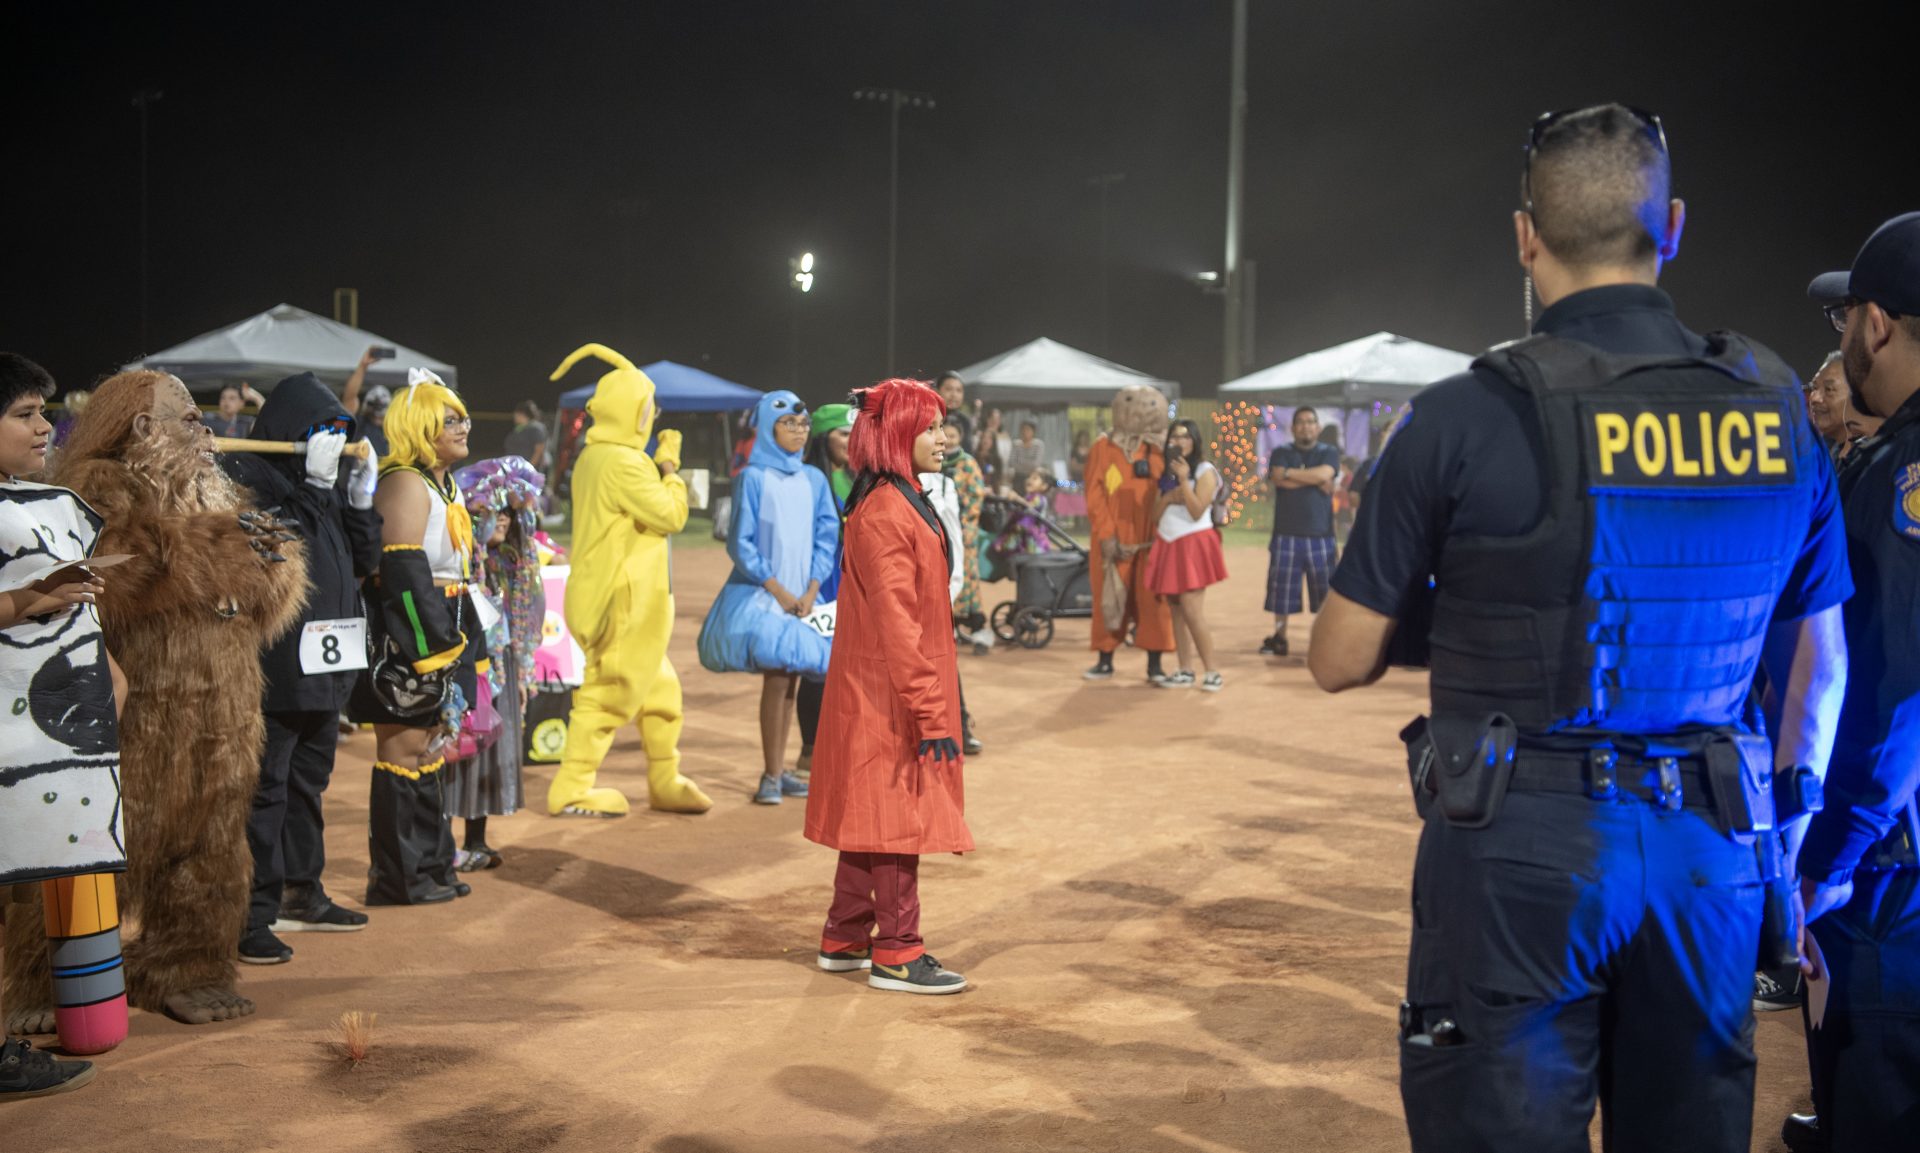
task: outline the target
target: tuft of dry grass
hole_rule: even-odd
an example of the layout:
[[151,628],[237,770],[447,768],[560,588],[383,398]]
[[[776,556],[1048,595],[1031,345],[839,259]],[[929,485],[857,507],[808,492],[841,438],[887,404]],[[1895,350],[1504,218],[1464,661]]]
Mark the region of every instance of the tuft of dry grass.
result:
[[350,1066],[356,1067],[366,1060],[371,1048],[373,1030],[378,1014],[349,1011],[342,1014],[335,1026],[337,1049]]

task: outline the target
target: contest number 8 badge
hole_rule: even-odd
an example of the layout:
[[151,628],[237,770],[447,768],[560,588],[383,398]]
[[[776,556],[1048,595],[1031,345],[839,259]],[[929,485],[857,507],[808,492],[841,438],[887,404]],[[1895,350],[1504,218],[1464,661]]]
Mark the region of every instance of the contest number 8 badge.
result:
[[303,628],[299,648],[302,673],[310,675],[361,670],[367,668],[366,647],[366,621],[362,618],[310,622]]

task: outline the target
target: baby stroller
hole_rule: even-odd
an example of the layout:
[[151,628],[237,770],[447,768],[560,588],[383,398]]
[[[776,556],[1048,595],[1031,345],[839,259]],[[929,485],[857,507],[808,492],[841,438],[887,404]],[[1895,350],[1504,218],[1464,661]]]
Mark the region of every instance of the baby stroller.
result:
[[1002,528],[1023,516],[1039,524],[1052,551],[995,555],[995,550],[989,549],[987,580],[1015,579],[1015,598],[995,606],[988,619],[997,640],[1029,649],[1043,648],[1053,639],[1055,617],[1092,617],[1093,608],[1088,553],[1076,540],[1049,517],[1012,500],[988,496],[983,509],[983,527],[991,515]]

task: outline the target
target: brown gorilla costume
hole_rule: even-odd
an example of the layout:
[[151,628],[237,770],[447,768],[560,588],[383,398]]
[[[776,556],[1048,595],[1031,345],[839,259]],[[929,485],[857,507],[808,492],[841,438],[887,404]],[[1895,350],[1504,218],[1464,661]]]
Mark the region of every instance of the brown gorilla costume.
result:
[[[254,510],[211,461],[212,442],[180,381],[161,372],[120,373],[99,387],[61,455],[56,481],[76,492],[105,519],[96,555],[130,553],[134,559],[103,572],[106,588],[98,604],[107,643],[126,673],[129,692],[120,726],[123,803],[129,866],[119,890],[129,1003],[193,1024],[251,1014],[254,1005],[236,992],[236,948],[248,905],[252,866],[244,828],[257,782],[263,740],[261,647],[292,625],[304,598],[306,565],[297,543],[284,543],[267,521],[243,522]],[[23,910],[6,921],[5,992],[9,1032],[53,1032],[51,982],[41,917]]]

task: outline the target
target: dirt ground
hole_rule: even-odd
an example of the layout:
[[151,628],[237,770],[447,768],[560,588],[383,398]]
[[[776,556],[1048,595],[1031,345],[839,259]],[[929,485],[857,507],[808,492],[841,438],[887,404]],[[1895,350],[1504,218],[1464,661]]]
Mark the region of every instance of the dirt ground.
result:
[[[802,804],[760,808],[748,802],[758,771],[757,678],[701,671],[693,638],[727,562],[719,550],[682,550],[675,565],[681,622],[672,649],[686,689],[685,771],[717,799],[711,814],[584,822],[525,812],[489,826],[506,865],[472,877],[473,896],[446,906],[374,910],[368,932],[292,935],[293,964],[241,968],[259,1014],[237,1023],[192,1027],[136,1011],[129,1041],[103,1058],[95,1084],[71,1095],[6,1106],[0,1147],[12,1151],[240,1151],[792,1153],[796,1150],[1086,1150],[1158,1153],[1406,1149],[1395,1058],[1416,827],[1395,733],[1424,703],[1424,679],[1397,673],[1372,690],[1329,699],[1314,688],[1302,661],[1258,657],[1263,552],[1236,547],[1212,608],[1228,688],[1217,696],[1146,685],[1141,654],[1123,650],[1113,682],[1085,683],[1087,623],[1066,621],[1050,648],[960,658],[986,752],[965,765],[975,855],[927,859],[922,870],[923,931],[935,955],[974,984],[960,996],[928,999],[868,990],[859,976],[822,974],[811,963],[831,884],[832,853],[802,840]],[[363,894],[369,737],[344,743],[329,800],[329,890],[350,905]],[[1755,1150],[1778,1149],[1779,1120],[1807,1104],[1799,1018],[1778,1012],[1762,1018]],[[342,1013],[377,1013],[370,1057],[350,1068],[331,1043]],[[628,732],[602,778],[645,802],[642,754]],[[546,775],[529,769],[528,796],[544,798]],[[984,589],[990,605],[1013,594],[1001,583]]]

